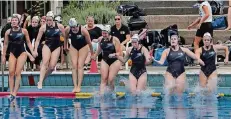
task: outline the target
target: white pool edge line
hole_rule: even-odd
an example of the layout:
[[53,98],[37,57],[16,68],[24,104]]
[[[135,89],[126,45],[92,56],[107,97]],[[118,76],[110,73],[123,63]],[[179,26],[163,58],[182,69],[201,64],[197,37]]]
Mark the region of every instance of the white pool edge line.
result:
[[[59,74],[64,75],[70,75],[73,73],[70,71],[56,71],[51,74],[52,75],[61,75]],[[38,75],[41,73],[37,71],[25,71],[27,72],[22,72],[22,75]],[[165,71],[157,71],[159,72],[152,71],[148,71],[147,74],[150,75],[161,75],[165,74]],[[199,75],[199,70],[195,71],[186,71],[186,75]],[[230,72],[226,71],[227,72],[219,71],[218,70],[218,75],[227,75],[227,74],[231,75],[231,70]],[[85,75],[97,75],[101,73],[88,73],[88,71],[84,72]],[[117,74],[125,74],[125,75],[129,74],[130,71],[121,71]],[[9,73],[10,72],[6,71],[5,70],[4,75],[8,75]]]

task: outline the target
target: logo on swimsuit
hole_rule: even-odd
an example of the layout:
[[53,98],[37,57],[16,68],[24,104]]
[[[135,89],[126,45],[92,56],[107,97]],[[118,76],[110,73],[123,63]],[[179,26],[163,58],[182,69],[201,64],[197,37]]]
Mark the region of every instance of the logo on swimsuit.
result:
[[77,38],[81,38],[83,36],[81,35],[77,35]]
[[58,30],[60,29],[55,29],[56,32],[60,31]]
[[120,34],[125,34],[125,31],[120,31]]
[[22,33],[18,33],[17,36],[19,36],[24,35]]
[[50,30],[47,30],[47,32],[50,32]]
[[208,58],[210,58],[214,56],[215,54],[214,50],[213,52],[209,52]]
[[141,53],[137,53],[136,57],[133,59],[136,59],[140,57],[141,56],[143,55]]
[[177,54],[180,56],[183,56],[183,53],[182,52]]
[[114,45],[112,43],[108,43],[105,48],[109,48]]

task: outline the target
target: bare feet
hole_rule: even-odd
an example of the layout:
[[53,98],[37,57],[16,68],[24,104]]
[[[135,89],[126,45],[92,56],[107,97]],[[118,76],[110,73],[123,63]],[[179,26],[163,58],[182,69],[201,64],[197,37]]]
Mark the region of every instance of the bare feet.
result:
[[224,30],[227,31],[231,29],[231,27],[228,27]]
[[77,88],[75,86],[72,91],[74,93],[78,92],[77,91]]
[[37,87],[40,91],[42,88],[42,83],[38,82],[37,85]]
[[80,93],[81,92],[81,88],[79,87],[77,87],[76,90],[77,93]]

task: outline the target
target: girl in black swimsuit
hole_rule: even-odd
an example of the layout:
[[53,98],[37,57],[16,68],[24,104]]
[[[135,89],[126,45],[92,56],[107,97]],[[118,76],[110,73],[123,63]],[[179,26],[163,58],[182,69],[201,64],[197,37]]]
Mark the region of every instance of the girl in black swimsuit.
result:
[[[21,75],[21,71],[22,71],[27,58],[27,54],[24,45],[25,40],[33,56],[36,56],[36,53],[34,53],[32,47],[29,36],[27,30],[20,27],[19,24],[20,18],[16,17],[18,16],[13,16],[11,20],[11,24],[12,28],[6,31],[4,41],[4,45],[2,58],[2,62],[4,65],[6,60],[5,56],[6,54],[6,50],[8,46],[8,41],[10,45],[11,46],[9,50],[10,50],[9,65],[9,84],[11,97],[13,100],[17,93],[20,86]],[[16,77],[16,79],[14,82],[14,77]]]
[[65,29],[66,37],[64,43],[64,49],[67,50],[67,39],[69,39],[70,37],[71,42],[69,50],[70,56],[71,54],[72,68],[72,76],[74,87],[73,91],[71,92],[80,92],[81,90],[81,86],[83,78],[84,72],[84,63],[87,57],[89,50],[88,46],[90,47],[91,55],[93,55],[93,51],[91,43],[90,36],[88,32],[85,28],[78,24],[74,17],[69,20],[69,27],[68,25]]
[[92,58],[93,59],[95,59],[99,54],[102,50],[102,58],[100,70],[101,74],[101,80],[100,89],[100,93],[103,94],[107,84],[110,86],[110,90],[113,91],[114,89],[114,79],[120,69],[121,63],[116,57],[109,57],[109,55],[115,53],[119,53],[120,51],[120,42],[118,38],[114,37],[109,34],[110,32],[110,27],[106,26],[102,29],[102,35],[99,39],[99,43],[98,48],[95,54]]
[[186,79],[184,64],[186,54],[192,58],[193,59],[198,59],[199,63],[203,65],[204,65],[203,61],[202,61],[196,57],[196,55],[188,49],[179,46],[179,40],[178,33],[176,32],[172,32],[170,35],[171,41],[170,39],[171,47],[169,48],[164,50],[161,57],[160,61],[153,60],[161,65],[165,62],[166,58],[168,62],[168,66],[165,75],[165,89],[167,89],[167,93],[176,92],[181,95],[184,91],[185,87],[185,77]]
[[131,38],[132,42],[132,47],[128,48],[126,52],[125,58],[124,58],[118,55],[120,54],[115,54],[120,61],[124,63],[126,63],[129,58],[131,58],[132,62],[132,64],[129,75],[130,85],[130,90],[133,95],[137,94],[140,91],[142,91],[146,89],[147,78],[146,63],[150,63],[150,60],[151,58],[147,49],[141,45],[139,41],[139,37],[138,34],[136,34]]
[[60,55],[60,34],[62,33],[63,37],[65,35],[64,28],[62,24],[56,23],[57,22],[53,21],[54,17],[54,15],[52,11],[49,11],[46,16],[46,21],[48,22],[42,26],[41,27],[38,34],[35,45],[35,49],[34,49],[38,57],[38,52],[37,52],[39,44],[43,34],[45,34],[45,43],[42,49],[42,63],[40,71],[40,78],[38,84],[38,89],[42,89],[43,80],[50,74],[53,72],[56,66],[58,59]]
[[[215,91],[216,89],[217,83],[217,79],[216,62],[216,54],[217,50],[222,49],[220,50],[225,50],[225,55],[226,57],[224,61],[226,65],[228,63],[229,51],[228,47],[227,46],[219,45],[212,45],[212,38],[210,34],[208,32],[204,34],[203,39],[204,46],[196,50],[196,56],[201,58],[205,65],[200,67],[202,68],[201,69],[199,77],[200,81],[200,86],[205,87],[207,87],[209,91]],[[215,81],[212,81],[213,80]]]

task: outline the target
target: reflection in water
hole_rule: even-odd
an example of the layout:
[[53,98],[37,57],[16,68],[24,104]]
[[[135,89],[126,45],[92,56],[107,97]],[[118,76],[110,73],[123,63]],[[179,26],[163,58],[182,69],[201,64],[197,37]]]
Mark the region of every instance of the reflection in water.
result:
[[163,106],[164,104],[165,119],[186,119],[187,117],[187,111],[188,111],[185,105],[184,106],[184,102],[182,101],[170,100],[172,101],[166,101],[165,105],[164,103]]
[[[168,101],[164,99],[157,98],[145,96],[131,96],[127,95],[126,97],[117,99],[114,98],[113,95],[107,95],[102,97],[98,95],[91,99],[76,99],[48,98],[32,98],[24,97],[16,98],[13,102],[9,102],[7,98],[0,98],[0,102],[2,107],[1,113],[3,118],[53,118],[57,119],[62,118],[88,119],[92,119],[129,118],[154,118],[158,119],[162,118],[169,119],[199,119],[203,118],[216,119],[221,117],[225,117],[230,118],[231,116],[230,112],[231,108],[231,103],[230,99],[222,98],[218,100],[213,96],[203,96],[205,97],[199,95],[195,97],[190,97],[184,96],[180,101],[177,97],[171,96]],[[219,111],[217,110],[219,106]]]

